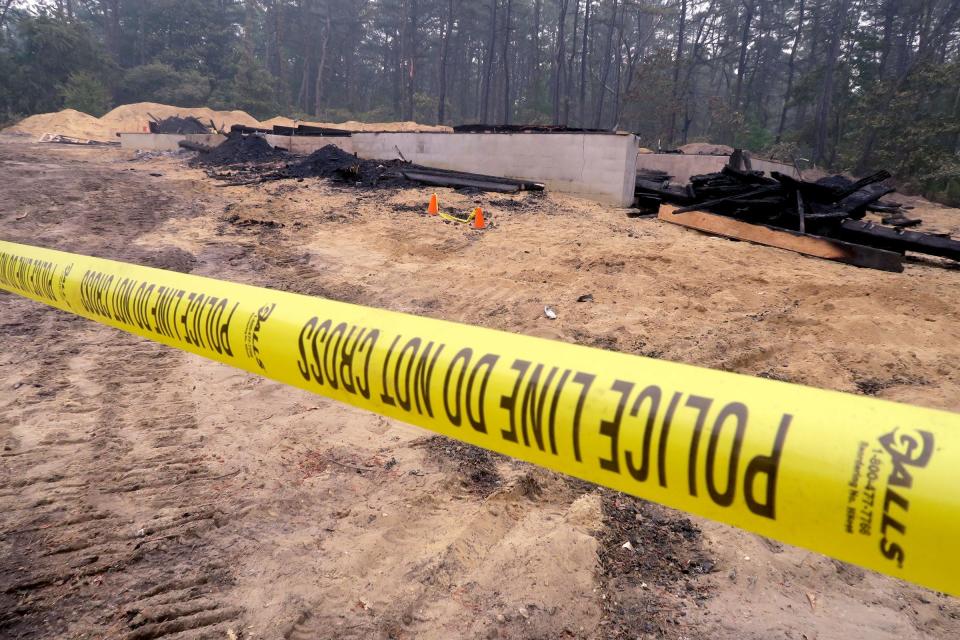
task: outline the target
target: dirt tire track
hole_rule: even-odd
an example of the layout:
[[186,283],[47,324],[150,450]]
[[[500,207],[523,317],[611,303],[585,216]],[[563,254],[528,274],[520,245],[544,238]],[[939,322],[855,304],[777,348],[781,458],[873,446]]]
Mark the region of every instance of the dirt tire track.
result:
[[[229,599],[232,576],[224,564],[211,563],[210,539],[227,518],[209,502],[214,489],[223,504],[230,504],[229,479],[216,480],[220,469],[205,462],[193,404],[169,381],[182,379],[184,354],[5,293],[0,295],[0,331],[7,351],[16,355],[17,377],[10,402],[0,403],[0,440],[3,444],[0,492],[0,566],[0,636],[14,638],[67,637],[99,628],[98,636],[152,639],[223,627],[243,614]],[[6,238],[96,254],[109,255],[175,270],[188,270],[196,261],[180,249],[144,250],[134,241],[172,215],[193,211],[193,204],[170,197],[139,176],[61,159],[41,166],[14,164],[6,183],[12,191],[7,203],[37,202],[26,225],[10,226]]]

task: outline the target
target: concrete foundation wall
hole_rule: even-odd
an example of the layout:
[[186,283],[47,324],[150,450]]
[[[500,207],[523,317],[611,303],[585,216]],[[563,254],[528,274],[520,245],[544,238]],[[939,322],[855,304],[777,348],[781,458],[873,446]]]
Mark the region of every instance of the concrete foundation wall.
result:
[[294,154],[307,155],[321,148],[330,144],[334,144],[349,153],[354,153],[353,143],[351,137],[329,137],[307,136],[282,136],[269,134],[264,136],[271,146],[283,148]]
[[355,133],[351,138],[354,152],[361,158],[386,160],[399,158],[398,150],[411,162],[432,167],[544,182],[548,190],[574,194],[593,200],[628,207],[634,199],[637,140],[633,135],[573,134],[462,134],[440,133]]
[[[634,196],[638,141],[633,135],[575,134],[465,134],[443,133],[391,133],[355,133],[351,137],[265,136],[269,143],[297,154],[308,154],[328,144],[333,144],[364,159],[383,160],[399,159],[401,153],[410,162],[431,167],[543,182],[548,190],[573,194],[592,200],[620,206],[631,206]],[[125,133],[121,135],[121,148],[151,150],[177,150],[179,140],[189,140],[214,146],[226,138],[220,135],[194,135]]]
[[[664,171],[672,176],[671,181],[679,183],[688,183],[691,176],[719,172],[728,162],[728,156],[685,155],[681,154],[638,154],[637,159],[637,168]],[[751,159],[753,169],[763,171],[769,174],[772,170],[794,177],[799,177],[793,166],[777,162],[755,158]]]
[[121,148],[134,150],[155,151],[179,151],[178,141],[187,140],[193,142],[210,146],[216,146],[225,140],[226,136],[219,134],[162,134],[140,133],[120,133]]

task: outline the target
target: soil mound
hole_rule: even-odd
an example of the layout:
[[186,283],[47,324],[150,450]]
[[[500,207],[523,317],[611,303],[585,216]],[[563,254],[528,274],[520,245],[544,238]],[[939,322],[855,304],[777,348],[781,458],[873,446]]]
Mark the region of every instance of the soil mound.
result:
[[205,134],[210,133],[210,127],[197,118],[192,116],[184,117],[172,116],[167,118],[162,118],[155,122],[151,120],[149,127],[151,133],[162,134]]
[[65,109],[58,112],[42,114],[38,114],[28,117],[16,124],[3,130],[3,133],[38,137],[46,133],[63,135],[72,137],[104,141],[112,141],[116,139],[105,125],[98,119],[82,112],[71,109]]
[[311,126],[343,130],[353,132],[453,132],[451,127],[440,125],[426,125],[411,121],[399,122],[383,122],[365,123],[357,121],[350,121],[338,123],[303,121],[297,121],[284,116],[276,116],[261,123],[263,127],[269,128],[276,126],[294,127],[301,124]]
[[728,156],[735,151],[731,146],[706,143],[692,143],[679,147],[678,150],[687,155],[707,155]]
[[253,135],[245,135],[238,133],[231,133],[225,141],[208,152],[201,153],[197,160],[200,164],[221,166],[250,163],[262,163],[283,158],[287,155],[285,152],[275,149],[262,137]]
[[115,141],[117,132],[147,132],[154,119],[177,118],[197,118],[206,128],[211,122],[216,129],[227,130],[235,123],[251,127],[259,127],[260,123],[244,111],[217,111],[206,107],[186,108],[147,102],[118,106],[99,119],[72,109],[66,109],[59,112],[33,115],[1,132],[17,135],[39,136],[48,133],[108,142]]
[[228,130],[234,123],[252,127],[260,127],[259,121],[243,111],[218,111],[205,107],[189,108],[146,102],[118,106],[103,116],[99,121],[114,132],[142,132],[149,127],[152,117],[159,119],[174,117],[195,117],[205,124],[212,122],[218,130]]
[[401,186],[414,184],[399,173],[399,168],[410,165],[398,160],[387,161],[365,160],[356,157],[331,144],[323,147],[299,162],[289,165],[284,173],[292,177],[322,177],[349,182],[363,186]]
[[[449,132],[453,129],[447,126],[425,125],[414,122],[397,122],[365,123],[354,121],[339,123],[330,123],[299,121],[283,116],[277,116],[262,123],[246,112],[241,110],[219,111],[204,107],[180,107],[149,102],[143,102],[118,106],[99,119],[72,109],[66,109],[59,112],[33,115],[1,132],[8,134],[38,136],[48,133],[101,141],[116,141],[116,133],[140,133],[150,131],[154,120],[196,118],[204,128],[210,127],[227,132],[235,124],[256,128],[271,128],[276,125],[291,127],[301,124],[353,132]],[[173,133],[191,133],[195,131],[173,131]]]

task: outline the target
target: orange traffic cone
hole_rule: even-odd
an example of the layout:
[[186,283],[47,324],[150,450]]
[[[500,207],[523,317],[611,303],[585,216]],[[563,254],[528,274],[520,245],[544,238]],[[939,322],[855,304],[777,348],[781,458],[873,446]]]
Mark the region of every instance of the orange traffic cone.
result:
[[431,196],[427,212],[430,215],[438,215],[439,211],[438,202],[438,198],[436,192]]
[[473,214],[473,229],[484,229],[486,226],[483,211],[481,207],[476,207]]

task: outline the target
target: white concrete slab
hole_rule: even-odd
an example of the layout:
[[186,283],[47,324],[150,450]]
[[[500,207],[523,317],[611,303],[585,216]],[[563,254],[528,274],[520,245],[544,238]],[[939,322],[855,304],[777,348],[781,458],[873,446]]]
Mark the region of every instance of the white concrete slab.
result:
[[[410,162],[431,167],[543,182],[548,190],[573,194],[592,200],[620,206],[631,206],[634,196],[638,142],[635,136],[627,134],[588,134],[568,133],[546,134],[527,133],[481,134],[384,132],[380,133],[355,133],[349,137],[280,136],[267,134],[265,138],[273,146],[279,146],[293,153],[306,155],[328,144],[333,144],[364,159],[387,160],[403,157]],[[190,140],[214,146],[226,138],[220,134],[199,135],[124,133],[121,137],[121,148],[152,150],[177,150],[179,140]]]
[[188,140],[193,142],[210,146],[216,146],[226,139],[226,136],[219,134],[162,134],[140,133],[120,133],[121,148],[134,150],[155,151],[175,151],[179,149],[178,143],[182,140]]
[[415,133],[392,133],[354,133],[351,139],[354,152],[361,158],[386,160],[399,158],[401,153],[408,161],[432,167],[544,182],[548,190],[575,194],[592,200],[628,207],[633,201],[635,185],[635,161],[638,144],[633,135],[508,133],[500,134]]

